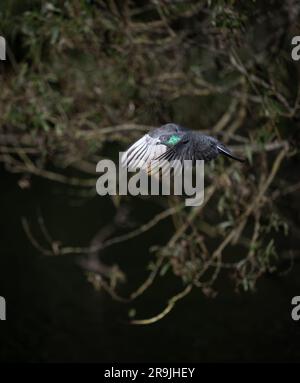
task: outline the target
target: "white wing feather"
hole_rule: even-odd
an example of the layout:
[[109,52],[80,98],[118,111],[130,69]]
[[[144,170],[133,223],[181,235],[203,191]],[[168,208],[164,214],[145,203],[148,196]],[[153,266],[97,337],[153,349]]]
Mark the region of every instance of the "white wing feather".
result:
[[135,170],[136,168],[140,168],[148,171],[151,161],[153,161],[167,150],[167,146],[158,144],[160,142],[159,138],[153,138],[147,134],[146,134],[133,144],[129,148],[122,156],[122,166],[126,167],[130,170]]

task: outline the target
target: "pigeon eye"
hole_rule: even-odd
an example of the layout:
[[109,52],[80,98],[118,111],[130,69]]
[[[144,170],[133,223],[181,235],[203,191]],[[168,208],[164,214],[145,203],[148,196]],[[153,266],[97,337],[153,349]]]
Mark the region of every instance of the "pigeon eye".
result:
[[159,138],[161,142],[163,142],[167,141],[168,137],[167,135],[161,135]]

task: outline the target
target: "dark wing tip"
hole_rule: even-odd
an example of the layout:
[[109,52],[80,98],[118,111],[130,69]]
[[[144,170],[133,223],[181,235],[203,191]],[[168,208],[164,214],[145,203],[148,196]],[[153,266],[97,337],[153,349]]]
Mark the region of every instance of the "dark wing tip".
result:
[[219,152],[220,153],[230,158],[243,163],[247,161],[246,160],[245,158],[238,157],[232,154],[231,151],[222,145],[223,146],[218,145],[217,148]]

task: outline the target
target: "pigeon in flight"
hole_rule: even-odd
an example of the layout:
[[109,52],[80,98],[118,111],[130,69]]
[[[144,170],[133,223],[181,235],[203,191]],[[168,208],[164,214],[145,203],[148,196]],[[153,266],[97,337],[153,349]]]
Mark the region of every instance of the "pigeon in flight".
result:
[[147,133],[132,145],[129,148],[123,155],[122,160],[122,165],[133,170],[137,168],[149,169],[150,163],[154,161],[165,161],[169,162],[179,160],[181,163],[185,160],[192,160],[193,164],[197,160],[210,161],[215,158],[220,154],[224,155],[234,160],[244,162],[244,159],[237,157],[224,145],[215,138],[185,128],[173,123],[168,123]]

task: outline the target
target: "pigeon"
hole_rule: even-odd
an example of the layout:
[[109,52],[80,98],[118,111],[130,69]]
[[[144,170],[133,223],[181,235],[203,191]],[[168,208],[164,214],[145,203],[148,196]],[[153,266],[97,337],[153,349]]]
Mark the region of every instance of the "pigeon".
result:
[[197,131],[193,131],[173,123],[169,123],[150,131],[130,146],[126,152],[122,155],[122,166],[126,167],[132,171],[138,168],[148,170],[152,167],[154,162],[168,162],[177,161],[181,163],[186,160],[191,160],[194,165],[198,159],[208,162],[214,159],[220,154],[237,161],[244,162],[245,160],[234,155],[229,148],[213,137],[201,133]]

